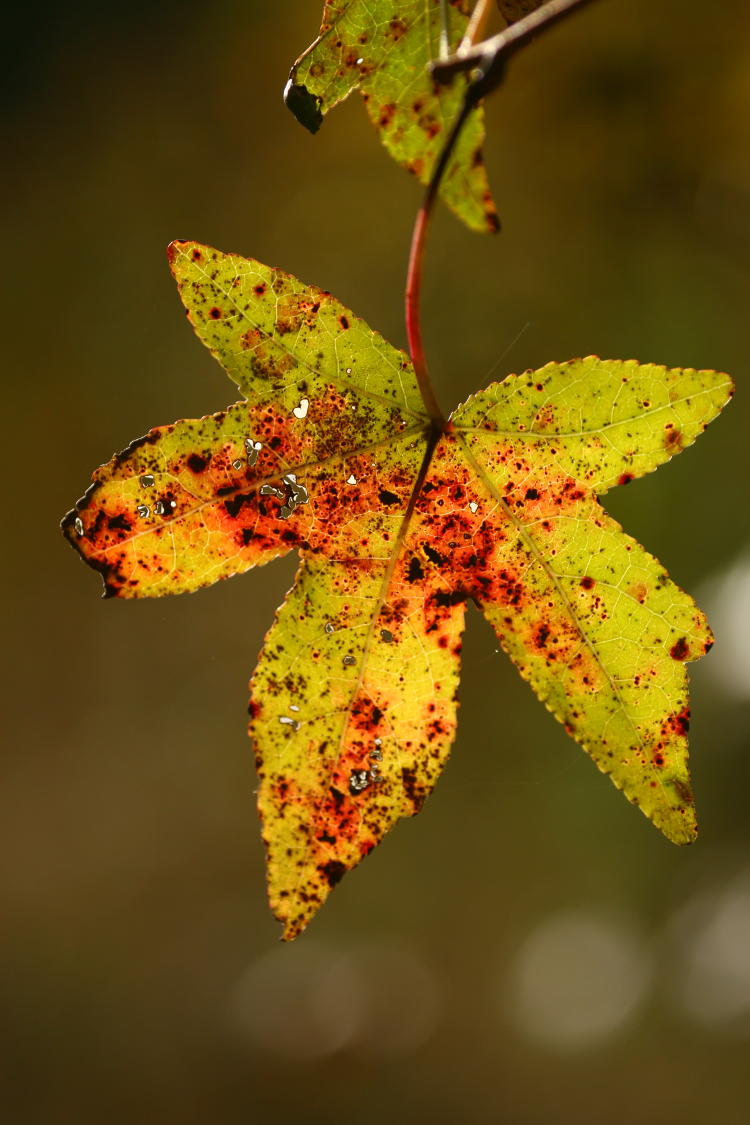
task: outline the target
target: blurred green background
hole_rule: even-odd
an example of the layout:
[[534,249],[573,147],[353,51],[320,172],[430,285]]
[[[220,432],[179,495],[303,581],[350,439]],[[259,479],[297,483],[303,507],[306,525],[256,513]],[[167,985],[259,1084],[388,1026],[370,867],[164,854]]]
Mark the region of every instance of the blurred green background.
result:
[[646,1123],[745,1125],[750,1094],[750,754],[750,520],[748,498],[750,247],[750,11],[745,0],[601,0],[522,54],[488,109],[487,163],[505,230],[484,241],[441,212],[428,253],[424,325],[439,397],[448,405],[508,371],[585,354],[725,369],[738,379],[736,402],[693,448],[654,475],[606,497],[608,507],[703,604],[718,635],[715,649],[693,672],[692,761],[702,836],[690,850],[672,847],[603,779],[521,683],[476,613],[469,619],[459,735],[444,779],[418,819],[405,823],[335,893],[303,939],[286,948],[266,907],[250,748],[245,735],[246,680],[295,567],[291,558],[190,597],[138,603],[100,601],[100,581],[68,549],[56,527],[98,464],[150,426],[218,410],[232,400],[232,387],[186,326],[163,255],[169,240],[183,236],[256,257],[324,287],[402,346],[402,287],[418,186],[383,153],[357,96],[333,113],[315,139],[300,129],[280,99],[290,63],[317,32],[320,0],[135,3],[126,6],[25,4],[4,15],[12,50],[4,71],[4,341],[9,481],[5,528],[5,766],[0,798],[2,909],[0,1070],[5,1121],[23,1123],[381,1122]]

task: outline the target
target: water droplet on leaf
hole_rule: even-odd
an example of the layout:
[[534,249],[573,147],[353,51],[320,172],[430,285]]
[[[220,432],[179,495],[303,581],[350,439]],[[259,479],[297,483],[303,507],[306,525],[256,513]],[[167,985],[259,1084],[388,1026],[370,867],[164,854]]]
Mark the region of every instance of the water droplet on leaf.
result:
[[347,479],[346,483],[350,485],[355,485],[359,482],[357,482],[357,479],[352,473]]
[[84,526],[82,521],[80,517],[76,517],[74,521],[74,528],[76,532],[79,536],[83,536],[84,532]]
[[232,466],[234,470],[239,470],[243,468],[245,463],[241,459],[237,459],[232,462]]
[[355,770],[351,771],[349,787],[352,793],[358,793],[367,788],[370,782],[368,771],[364,770]]
[[330,622],[326,622],[324,628],[326,633],[331,634],[335,631],[335,626]]
[[302,398],[298,407],[295,407],[293,411],[294,416],[300,419],[304,419],[307,414],[309,406],[309,400],[306,398]]
[[355,657],[351,655],[347,655],[343,657],[343,664],[346,666],[351,666],[355,664]]
[[142,504],[137,507],[137,515],[141,518],[148,518],[150,514],[150,510],[148,506],[144,504]]
[[293,507],[299,504],[305,504],[309,502],[309,493],[305,486],[297,483],[296,475],[289,473],[282,478],[288,489],[290,494],[288,503]]
[[472,502],[469,502],[469,507],[472,512],[472,513],[476,513],[478,511],[478,507],[479,507],[478,503],[474,501],[470,501]]
[[[262,448],[262,443],[256,442],[251,438],[245,438],[244,442],[246,453],[247,466],[251,467],[257,463],[259,452]],[[235,461],[234,468],[239,467]]]
[[290,726],[294,731],[298,731],[301,725],[300,722],[287,716],[281,716],[278,721],[283,725]]

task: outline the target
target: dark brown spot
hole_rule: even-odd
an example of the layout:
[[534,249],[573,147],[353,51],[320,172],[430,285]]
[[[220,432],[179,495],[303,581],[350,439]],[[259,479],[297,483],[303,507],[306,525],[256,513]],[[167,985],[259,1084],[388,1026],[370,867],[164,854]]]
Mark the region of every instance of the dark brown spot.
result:
[[537,630],[534,639],[537,647],[542,648],[546,647],[550,634],[550,628],[546,623],[542,623]]
[[396,107],[394,103],[389,103],[382,106],[380,111],[379,122],[378,122],[381,128],[386,128],[391,123],[396,112]]
[[456,605],[466,601],[466,594],[461,591],[454,591],[449,593],[441,591],[437,591],[434,597],[435,605],[442,608]]
[[235,518],[238,516],[243,506],[251,502],[252,495],[248,493],[240,493],[231,499],[225,500],[224,505],[225,509],[230,517]]
[[409,565],[407,576],[407,580],[411,583],[420,580],[425,576],[419,559],[415,556],[413,556]]
[[321,865],[318,869],[327,882],[330,887],[335,886],[343,877],[347,870],[345,864],[337,860],[331,860]]
[[195,453],[194,453],[189,456],[187,463],[188,467],[195,473],[200,473],[204,471],[208,463],[208,459],[201,456]]
[[425,791],[419,784],[415,770],[409,767],[403,767],[401,771],[402,781],[407,798],[414,804],[415,811],[419,811],[424,802],[426,795]]
[[399,503],[399,498],[395,493],[384,489],[379,492],[379,498],[380,502],[386,505],[390,505],[395,503]]
[[683,710],[674,717],[674,729],[681,734],[685,735],[688,733],[690,726],[690,717],[691,713],[688,707]]

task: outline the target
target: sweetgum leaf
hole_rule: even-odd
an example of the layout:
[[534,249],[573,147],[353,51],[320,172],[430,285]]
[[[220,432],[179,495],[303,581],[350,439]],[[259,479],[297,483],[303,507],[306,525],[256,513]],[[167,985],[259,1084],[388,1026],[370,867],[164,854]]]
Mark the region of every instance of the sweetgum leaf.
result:
[[729,399],[732,381],[720,373],[587,358],[508,377],[468,399],[439,433],[424,413],[410,361],[329,295],[259,263],[183,241],[169,247],[172,268],[193,327],[246,397],[224,412],[152,430],[94,473],[93,484],[63,522],[64,532],[88,563],[103,573],[107,595],[138,597],[194,590],[295,549],[301,559],[297,579],[271,627],[251,683],[251,731],[255,746],[271,903],[288,939],[299,934],[338,880],[378,843],[399,817],[418,812],[445,764],[454,734],[464,609],[469,598],[483,610],[505,649],[541,700],[624,794],[671,840],[685,844],[695,836],[695,822],[687,759],[688,701],[685,663],[707,651],[712,639],[702,614],[665,572],[599,505],[597,496],[654,468],[690,444]]
[[[370,116],[391,156],[426,184],[445,140],[446,132],[459,110],[466,86],[463,76],[448,87],[435,84],[427,72],[427,63],[437,58],[441,27],[440,0],[341,0],[324,4],[321,28],[317,39],[293,65],[285,93],[286,104],[304,126],[316,133],[328,111],[359,88]],[[440,188],[443,199],[470,228],[480,231],[497,231],[498,222],[482,159],[484,135],[483,111],[478,107],[467,120]],[[473,4],[470,0],[450,0],[450,41],[457,46],[465,30]]]

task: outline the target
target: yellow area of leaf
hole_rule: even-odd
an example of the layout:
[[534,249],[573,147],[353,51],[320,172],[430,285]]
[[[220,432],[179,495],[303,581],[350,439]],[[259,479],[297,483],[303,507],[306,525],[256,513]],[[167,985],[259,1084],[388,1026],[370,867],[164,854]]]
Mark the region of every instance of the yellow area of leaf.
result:
[[399,550],[387,559],[330,562],[312,558],[305,562],[268,635],[252,681],[251,731],[254,736],[272,909],[285,926],[285,938],[295,938],[344,873],[370,852],[399,818],[418,812],[447,760],[455,728],[463,605],[440,607],[422,584],[410,583],[407,570],[391,564],[402,556]]
[[[348,0],[325,4],[319,36],[293,66],[285,95],[288,106],[303,125],[316,132],[327,112],[358,88],[366,103],[368,113],[390,155],[426,184],[463,98],[465,79],[461,77],[450,86],[438,86],[427,73],[427,64],[438,57],[441,26],[440,0]],[[482,158],[484,135],[483,112],[481,107],[470,114],[439,190],[445,202],[470,228],[479,231],[496,231],[498,224]],[[449,39],[455,48],[466,28],[472,4],[462,0],[451,0],[449,7]]]
[[695,837],[695,821],[687,759],[689,712],[685,663],[707,650],[712,638],[702,613],[656,561],[601,508],[597,496],[648,472],[691,444],[731,396],[731,381],[720,373],[587,358],[511,376],[468,399],[439,433],[423,414],[411,363],[329,295],[261,264],[190,242],[171,247],[172,266],[192,325],[246,397],[225,411],[153,430],[95,473],[92,487],[62,522],[67,536],[88,563],[103,573],[108,593],[127,598],[193,590],[294,549],[301,559],[297,578],[269,633],[251,684],[251,713],[271,903],[288,939],[299,934],[342,876],[376,845],[400,817],[418,812],[447,760],[454,734],[464,606],[472,600],[491,622],[503,647],[544,704],[612,780],[670,839],[683,844]]

